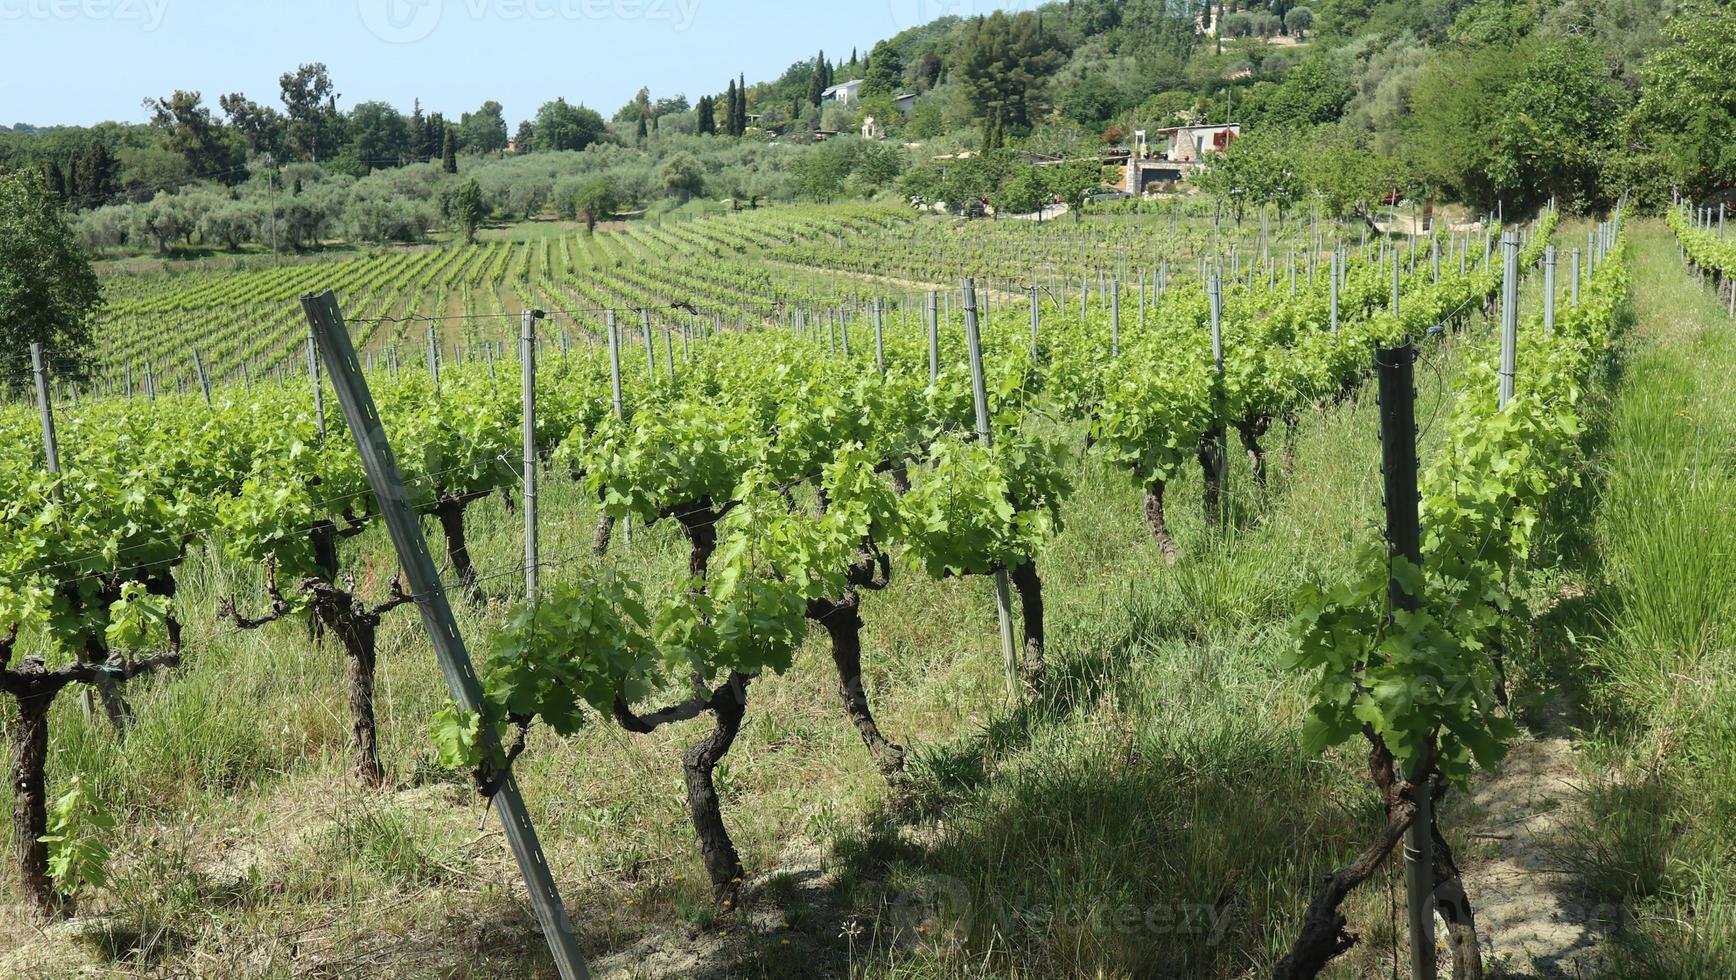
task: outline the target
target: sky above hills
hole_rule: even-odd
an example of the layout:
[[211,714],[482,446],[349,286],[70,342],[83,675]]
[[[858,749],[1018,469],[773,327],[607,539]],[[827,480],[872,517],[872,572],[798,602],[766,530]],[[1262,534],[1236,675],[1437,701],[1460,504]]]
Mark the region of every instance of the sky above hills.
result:
[[240,90],[259,103],[278,103],[278,76],[304,62],[325,62],[346,107],[379,98],[408,111],[413,98],[453,119],[489,99],[500,101],[513,124],[556,96],[584,102],[608,116],[645,84],[656,98],[683,92],[691,99],[722,90],[728,78],[745,72],[750,82],[775,77],[794,61],[823,49],[832,60],[933,18],[1032,5],[984,0],[848,0],[842,3],[781,0],[160,0],[0,0],[0,124],[90,124],[104,120],[146,122],[141,100],[180,89],[199,90],[213,109],[220,94]]

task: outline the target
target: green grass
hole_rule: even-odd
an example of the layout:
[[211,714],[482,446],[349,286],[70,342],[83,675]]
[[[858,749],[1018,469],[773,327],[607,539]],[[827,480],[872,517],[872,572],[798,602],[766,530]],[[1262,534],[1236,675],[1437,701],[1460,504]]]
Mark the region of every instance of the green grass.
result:
[[1728,383],[1736,367],[1736,327],[1707,291],[1687,279],[1667,232],[1654,222],[1638,236],[1635,301],[1639,329],[1628,346],[1622,390],[1609,409],[1607,447],[1598,459],[1600,490],[1590,531],[1595,552],[1592,635],[1583,641],[1595,733],[1590,743],[1596,772],[1581,849],[1568,858],[1584,873],[1598,900],[1620,904],[1624,914],[1614,940],[1616,976],[1725,978],[1736,974],[1736,663],[1731,646],[1736,609],[1736,407]]

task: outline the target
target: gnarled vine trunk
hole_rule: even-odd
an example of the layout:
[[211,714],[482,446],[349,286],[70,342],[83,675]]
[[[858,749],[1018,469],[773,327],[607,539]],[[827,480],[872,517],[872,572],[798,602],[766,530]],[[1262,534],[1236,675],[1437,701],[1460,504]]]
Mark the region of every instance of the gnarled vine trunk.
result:
[[715,692],[708,706],[714,720],[712,732],[689,747],[683,758],[687,804],[700,843],[702,860],[717,901],[733,903],[744,875],[738,853],[724,823],[714,778],[715,767],[728,751],[739,732],[745,709],[749,677],[731,671],[728,681]]
[[472,603],[482,604],[486,598],[478,583],[478,575],[468,548],[464,521],[466,509],[471,502],[480,498],[478,494],[443,493],[436,499],[435,514],[439,521],[446,544],[447,555],[459,582]]
[[1267,482],[1264,450],[1259,441],[1269,427],[1270,419],[1262,417],[1251,420],[1236,421],[1235,426],[1241,442],[1250,462],[1253,483],[1256,488],[1263,491],[1266,487]]
[[319,618],[338,638],[344,649],[348,684],[348,702],[351,716],[353,768],[358,778],[368,786],[378,788],[385,784],[385,773],[378,754],[377,725],[374,708],[375,691],[377,620],[347,592],[329,586],[315,591],[314,609]]
[[[1446,925],[1446,944],[1452,961],[1454,980],[1482,980],[1484,974],[1474,912],[1465,889],[1462,876],[1449,845],[1436,824],[1431,830],[1433,842],[1434,909]],[[1433,784],[1434,812],[1439,813],[1447,791],[1447,783],[1437,778]]]
[[37,912],[44,916],[52,916],[61,909],[60,898],[48,873],[48,847],[39,839],[47,833],[45,773],[48,744],[48,712],[56,690],[36,688],[19,692],[8,732],[11,751],[10,779],[13,792],[13,849],[25,895]]
[[905,749],[885,739],[874,718],[862,680],[861,655],[861,631],[864,625],[860,612],[860,595],[852,590],[843,601],[815,600],[809,603],[808,617],[820,623],[828,635],[839,684],[839,690],[846,714],[869,751],[877,768],[889,782],[901,781],[904,770]]
[[1348,865],[1329,875],[1307,908],[1301,929],[1292,949],[1274,968],[1274,980],[1312,980],[1335,958],[1352,948],[1360,938],[1347,930],[1348,919],[1339,909],[1351,891],[1366,881],[1390,855],[1416,817],[1416,805],[1410,795],[1412,788],[1398,778],[1392,755],[1373,733],[1369,733],[1369,766],[1372,779],[1381,795],[1387,819],[1380,833]]
[[600,511],[598,517],[598,521],[593,533],[592,550],[594,555],[602,556],[607,553],[611,540],[615,519],[605,511]]
[[1010,570],[1010,578],[1020,597],[1024,641],[1023,650],[1023,678],[1027,691],[1033,696],[1041,692],[1046,671],[1044,612],[1041,585],[1034,560],[1028,560]]
[[1223,525],[1226,516],[1223,511],[1223,486],[1221,478],[1226,449],[1223,443],[1221,430],[1214,428],[1201,437],[1198,452],[1198,460],[1202,469],[1203,487],[1203,508],[1205,520],[1208,526]]
[[1167,525],[1164,507],[1164,499],[1166,487],[1165,480],[1158,478],[1152,478],[1148,485],[1144,500],[1144,513],[1151,532],[1166,562],[1171,565],[1176,564],[1178,551]]
[[127,659],[111,666],[77,662],[50,671],[40,658],[28,658],[15,670],[11,662],[17,632],[16,627],[0,642],[0,690],[12,697],[13,709],[6,728],[10,751],[9,779],[13,793],[13,853],[23,891],[34,910],[46,917],[69,911],[73,901],[58,894],[49,872],[48,846],[40,839],[47,833],[46,763],[48,754],[50,709],[54,698],[71,683],[94,684],[100,677],[118,683],[157,668],[179,664],[178,651],[140,660]]

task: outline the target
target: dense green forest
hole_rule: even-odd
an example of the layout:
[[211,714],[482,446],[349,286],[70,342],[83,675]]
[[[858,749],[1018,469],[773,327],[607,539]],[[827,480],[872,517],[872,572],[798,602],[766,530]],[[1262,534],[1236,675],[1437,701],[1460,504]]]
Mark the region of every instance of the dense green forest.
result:
[[[511,129],[503,105],[492,100],[456,118],[367,100],[340,112],[327,68],[313,63],[282,74],[278,101],[180,91],[145,100],[149,123],[0,130],[0,168],[38,170],[49,189],[77,211],[88,247],[148,251],[316,247],[324,241],[420,241],[435,231],[472,232],[478,221],[547,215],[602,220],[621,212],[728,200],[733,204],[901,195],[953,202],[984,196],[1005,210],[1028,211],[1053,194],[1076,197],[1096,185],[1094,170],[1031,167],[1031,154],[1085,157],[1128,142],[1134,131],[1194,122],[1239,122],[1244,137],[1198,181],[1201,189],[1239,204],[1320,202],[1337,214],[1355,213],[1394,190],[1522,213],[1552,197],[1572,210],[1598,208],[1623,195],[1652,210],[1678,192],[1700,200],[1736,182],[1736,7],[1720,0],[1341,0],[1196,3],[1191,0],[1069,0],[1014,14],[942,18],[842,56],[804,55],[774,80],[726,79],[720,92],[659,97],[644,87],[611,115],[556,97]],[[860,97],[848,104],[824,98],[829,85],[861,78]],[[861,138],[864,117],[872,115],[886,139]]]

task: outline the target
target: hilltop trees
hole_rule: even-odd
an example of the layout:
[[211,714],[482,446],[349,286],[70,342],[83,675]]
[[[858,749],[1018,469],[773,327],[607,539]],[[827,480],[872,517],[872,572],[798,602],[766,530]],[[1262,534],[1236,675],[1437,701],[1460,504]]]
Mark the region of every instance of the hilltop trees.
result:
[[1493,208],[1498,201],[1526,209],[1553,196],[1570,208],[1599,199],[1602,158],[1624,110],[1622,95],[1610,78],[1598,52],[1582,39],[1530,37],[1511,47],[1498,43],[1469,52],[1440,55],[1418,81],[1410,99],[1409,162],[1420,177],[1475,205]]
[[902,57],[895,46],[884,40],[875,45],[870,54],[867,69],[863,77],[862,96],[867,97],[878,95],[897,95],[903,86],[905,66]]
[[998,121],[998,126],[1023,132],[1049,108],[1048,80],[1067,58],[1062,39],[1044,31],[1040,15],[1027,11],[1011,17],[1000,11],[970,21],[965,28],[955,57],[954,73],[978,118]]
[[536,138],[536,150],[543,151],[582,150],[601,139],[606,131],[604,120],[599,113],[582,105],[571,105],[563,97],[544,104],[539,110],[533,128]]
[[30,344],[38,341],[53,350],[57,360],[80,366],[91,343],[91,322],[102,301],[100,285],[67,214],[33,174],[0,172],[0,368],[9,377],[27,376],[31,366]]
[[1667,44],[1650,57],[1642,70],[1643,90],[1634,118],[1667,176],[1693,198],[1736,183],[1736,74],[1730,70],[1730,53],[1736,50],[1736,9],[1725,3],[1693,0],[1666,27]]
[[226,177],[238,166],[241,150],[239,137],[225,130],[203,103],[200,92],[176,90],[169,98],[147,99],[144,104],[152,112],[151,125],[161,133],[164,147],[181,156],[186,162],[188,171],[196,174]]
[[351,113],[348,124],[350,144],[346,151],[364,175],[369,169],[400,166],[411,158],[411,149],[409,128],[404,118],[389,104],[377,100],[359,103]]
[[302,64],[294,73],[284,73],[280,78],[281,97],[286,109],[286,143],[293,154],[310,161],[319,162],[322,158],[322,152],[329,156],[337,143],[341,123],[336,110],[337,94],[324,63]]
[[508,140],[508,127],[504,118],[502,105],[498,101],[488,100],[475,113],[466,113],[461,116],[459,127],[461,141],[467,149],[482,153],[494,153],[504,151]]
[[808,92],[808,103],[813,106],[819,106],[823,99],[825,90],[832,86],[832,70],[828,63],[822,50],[815,59],[812,72],[809,79]]

